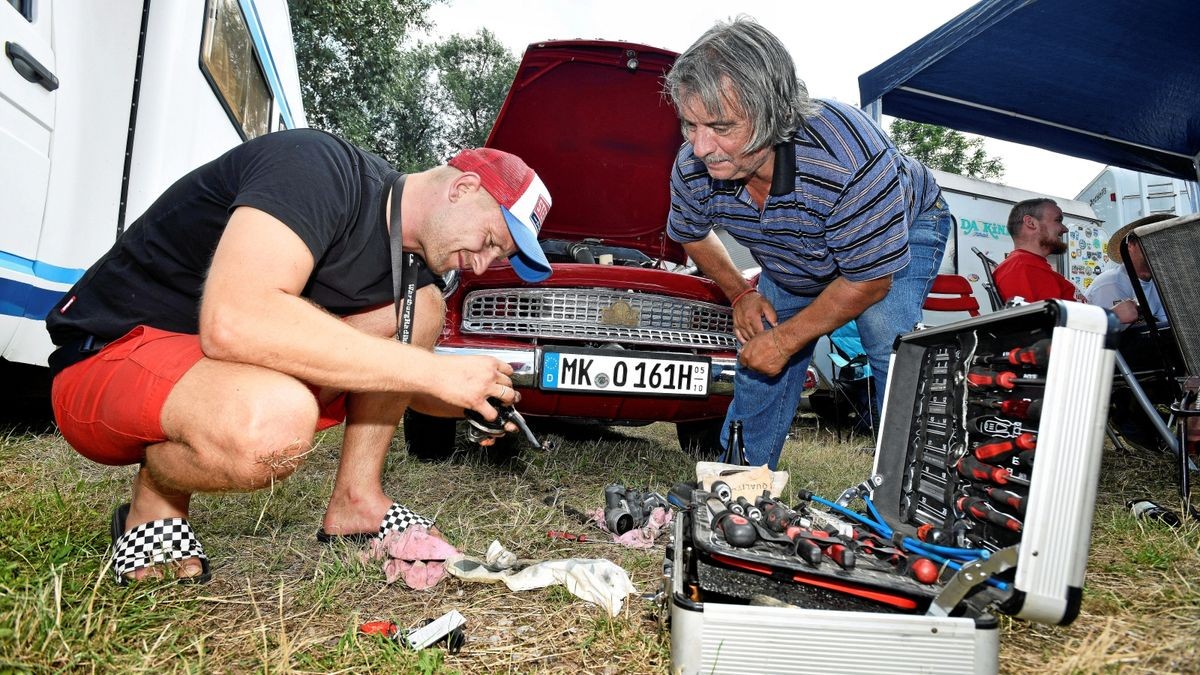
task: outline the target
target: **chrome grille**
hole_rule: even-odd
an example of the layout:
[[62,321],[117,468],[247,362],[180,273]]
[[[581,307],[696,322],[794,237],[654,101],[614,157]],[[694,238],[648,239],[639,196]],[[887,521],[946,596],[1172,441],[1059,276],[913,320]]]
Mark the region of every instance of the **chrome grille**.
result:
[[612,291],[607,289],[499,289],[470,292],[466,297],[463,309],[462,331],[471,334],[494,334],[535,338],[557,338],[706,349],[734,349],[730,308],[710,303],[688,300],[657,294]]

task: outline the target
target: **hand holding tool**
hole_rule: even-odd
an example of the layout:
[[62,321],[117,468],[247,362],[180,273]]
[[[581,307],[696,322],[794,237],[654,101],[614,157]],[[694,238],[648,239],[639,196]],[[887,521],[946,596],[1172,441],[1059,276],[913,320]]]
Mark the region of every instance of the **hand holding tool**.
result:
[[487,402],[499,411],[497,417],[493,420],[487,420],[479,413],[470,409],[463,410],[468,422],[467,434],[470,441],[474,443],[478,443],[489,438],[498,438],[508,433],[505,428],[506,422],[513,422],[523,433],[533,447],[538,450],[545,450],[544,446],[537,439],[520,413],[512,406],[504,404],[499,398],[489,397]]

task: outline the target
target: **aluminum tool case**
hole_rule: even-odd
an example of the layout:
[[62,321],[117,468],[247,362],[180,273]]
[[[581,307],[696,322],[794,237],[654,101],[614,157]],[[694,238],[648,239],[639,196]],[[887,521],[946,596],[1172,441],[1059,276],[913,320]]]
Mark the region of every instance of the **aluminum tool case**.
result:
[[[734,548],[710,529],[712,516],[702,490],[674,524],[664,566],[664,583],[669,605],[673,673],[994,673],[998,668],[999,629],[995,611],[1044,623],[1068,624],[1079,612],[1113,370],[1116,329],[1108,314],[1098,307],[1049,300],[904,335],[895,344],[873,473],[882,479],[872,493],[876,509],[896,532],[912,537],[923,524],[956,538],[952,546],[988,549],[991,557],[956,574],[945,569],[936,585],[923,585],[906,576],[863,569],[841,569],[826,559],[815,567],[762,541],[749,548]],[[964,516],[958,498],[991,487],[955,470],[958,457],[978,452],[977,444],[1025,432],[1036,433],[1036,455],[997,461],[1012,479],[1027,481],[1020,532]],[[981,407],[992,393],[967,386],[968,374],[985,357],[1050,338],[1050,355],[1036,366],[1006,366],[1020,377],[999,395],[1041,402],[1041,417],[1019,421]]]

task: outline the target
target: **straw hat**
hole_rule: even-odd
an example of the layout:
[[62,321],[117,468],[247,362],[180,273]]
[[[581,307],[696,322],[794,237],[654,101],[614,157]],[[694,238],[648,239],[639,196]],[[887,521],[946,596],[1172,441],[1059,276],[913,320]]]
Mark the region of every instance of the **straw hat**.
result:
[[1112,261],[1119,262],[1123,260],[1120,254],[1120,244],[1135,228],[1146,225],[1177,217],[1175,214],[1159,213],[1150,215],[1130,222],[1122,227],[1109,239],[1106,249],[1108,256]]

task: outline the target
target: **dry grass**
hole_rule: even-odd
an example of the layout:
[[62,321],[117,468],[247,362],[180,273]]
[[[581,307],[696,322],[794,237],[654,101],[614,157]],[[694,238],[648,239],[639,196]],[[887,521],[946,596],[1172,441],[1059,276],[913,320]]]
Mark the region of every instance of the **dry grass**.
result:
[[[0,431],[0,671],[381,672],[530,672],[653,673],[669,669],[669,641],[653,605],[633,595],[615,619],[557,587],[514,594],[501,585],[468,584],[450,578],[426,593],[384,584],[378,567],[361,565],[354,550],[319,546],[314,537],[331,484],[340,439],[335,432],[324,434],[297,473],[268,492],[197,498],[191,516],[213,562],[214,582],[197,588],[152,583],[119,590],[105,573],[110,510],[125,496],[132,470],[101,467],[81,459],[56,435]],[[1200,672],[1200,532],[1194,522],[1180,531],[1132,520],[1124,509],[1124,499],[1146,495],[1171,504],[1170,467],[1165,458],[1140,454],[1117,458],[1110,453],[1104,468],[1083,612],[1072,626],[1054,627],[1005,620],[1000,664],[1003,672]],[[530,453],[502,468],[475,452],[433,465],[414,461],[401,450],[391,453],[384,484],[394,498],[432,516],[460,549],[480,554],[494,538],[523,558],[607,557],[623,565],[641,592],[652,593],[660,583],[662,549],[642,553],[605,544],[565,543],[545,538],[549,528],[583,532],[583,526],[542,501],[549,492],[580,510],[600,505],[602,486],[615,481],[662,490],[688,477],[691,459],[678,450],[669,425],[553,436],[559,447],[549,454]],[[782,463],[792,474],[791,485],[833,495],[869,473],[871,457],[855,450],[868,442],[860,437],[839,444],[831,431],[804,425],[796,427]],[[466,615],[468,641],[460,655],[446,655],[435,649],[413,654],[385,640],[356,635],[360,621],[390,618],[405,627],[452,609]]]

